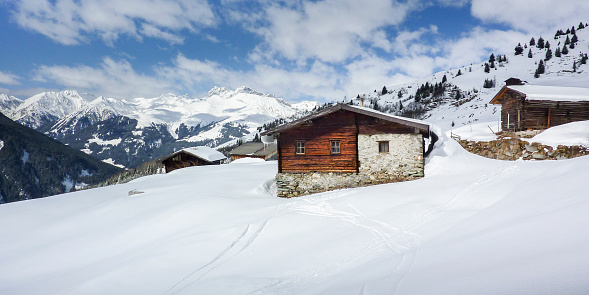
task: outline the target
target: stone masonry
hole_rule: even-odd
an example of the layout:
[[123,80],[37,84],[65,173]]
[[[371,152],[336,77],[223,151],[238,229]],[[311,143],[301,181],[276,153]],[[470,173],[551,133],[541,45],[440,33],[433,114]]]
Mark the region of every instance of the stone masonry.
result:
[[[359,173],[316,172],[300,173],[277,173],[276,178],[278,196],[288,198],[332,190],[412,180],[420,178],[424,176],[423,143],[422,134],[386,134],[366,135],[360,134],[358,137]],[[379,153],[378,142],[389,141],[389,153]]]

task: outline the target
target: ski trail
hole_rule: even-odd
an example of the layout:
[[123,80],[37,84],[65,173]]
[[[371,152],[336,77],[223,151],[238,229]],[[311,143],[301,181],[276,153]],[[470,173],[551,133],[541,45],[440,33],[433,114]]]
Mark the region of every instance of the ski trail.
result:
[[209,273],[221,265],[225,263],[245,250],[258,238],[270,221],[273,218],[278,214],[287,210],[291,205],[286,205],[272,213],[271,216],[266,219],[254,230],[252,224],[248,224],[243,232],[233,240],[230,245],[223,250],[207,263],[193,271],[164,292],[161,294],[175,294],[198,282]]

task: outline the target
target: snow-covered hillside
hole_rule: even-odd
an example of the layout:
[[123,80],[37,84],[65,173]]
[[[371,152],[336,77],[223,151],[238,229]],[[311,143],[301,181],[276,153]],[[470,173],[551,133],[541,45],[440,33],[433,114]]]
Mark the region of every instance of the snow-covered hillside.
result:
[[334,191],[291,199],[276,198],[272,191],[277,162],[239,161],[227,165],[194,167],[142,178],[129,183],[0,206],[0,262],[0,294],[380,294],[582,294],[589,290],[589,257],[586,252],[589,239],[585,229],[589,223],[589,201],[584,183],[589,176],[589,156],[560,161],[502,161],[487,159],[465,152],[455,141],[442,137],[426,161],[425,179],[408,182]]
[[[572,39],[572,33],[556,36],[543,36],[546,42],[550,43],[549,48],[539,48],[535,45],[528,45],[532,37],[539,41],[540,36],[532,36],[527,40],[520,40],[524,51],[519,55],[515,55],[515,51],[494,53],[494,66],[485,71],[485,64],[491,64],[489,61],[440,72],[425,78],[401,85],[385,85],[388,94],[382,95],[380,89],[359,96],[365,97],[365,105],[370,107],[375,100],[381,108],[388,107],[394,112],[399,112],[399,104],[403,105],[406,110],[415,99],[416,90],[425,84],[434,85],[443,81],[445,76],[449,86],[443,96],[422,104],[429,110],[419,117],[439,126],[445,130],[452,129],[452,121],[456,127],[483,122],[497,131],[497,123],[500,117],[500,106],[488,104],[509,78],[515,77],[534,85],[588,87],[589,75],[589,63],[582,64],[583,56],[589,53],[589,28],[575,30],[578,41],[572,49],[568,44],[568,53],[559,57],[555,56],[556,50],[561,51],[567,38]],[[545,72],[535,78],[535,72],[541,60],[545,65]],[[483,88],[486,79],[495,84],[490,88]],[[549,49],[552,53],[552,57],[546,61],[546,54]],[[354,103],[360,104],[359,99],[354,99]],[[507,58],[499,61],[499,56]],[[455,98],[458,92],[460,98]]]

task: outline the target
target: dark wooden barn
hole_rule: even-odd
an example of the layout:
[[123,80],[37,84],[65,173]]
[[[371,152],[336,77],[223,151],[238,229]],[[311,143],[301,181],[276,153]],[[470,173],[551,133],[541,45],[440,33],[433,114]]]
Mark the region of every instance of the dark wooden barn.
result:
[[[421,121],[389,115],[366,108],[339,104],[313,114],[262,133],[263,136],[275,136],[278,146],[278,181],[279,197],[281,193],[281,179],[287,174],[324,173],[314,178],[341,173],[361,174],[372,179],[380,178],[380,183],[407,180],[402,177],[411,175],[419,177],[423,177],[424,138],[430,138],[429,125]],[[326,183],[332,180],[325,178],[323,188],[315,191],[329,190]],[[360,185],[367,185],[363,178],[353,181]],[[314,190],[304,189],[309,194]]]
[[520,131],[530,129],[543,129],[571,122],[578,121],[589,120],[589,88],[549,86],[523,85],[511,85],[507,84],[501,89],[490,102],[492,104],[498,104],[502,105],[501,116],[502,131]]
[[198,147],[186,148],[173,153],[165,158],[161,159],[161,161],[164,165],[167,173],[177,169],[194,166],[211,165],[217,165],[222,163],[226,158],[223,154],[212,148],[204,146],[200,146]]

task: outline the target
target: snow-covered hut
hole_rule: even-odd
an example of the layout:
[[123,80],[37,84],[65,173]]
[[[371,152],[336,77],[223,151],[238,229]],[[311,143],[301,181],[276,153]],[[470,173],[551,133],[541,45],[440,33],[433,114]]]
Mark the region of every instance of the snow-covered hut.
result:
[[222,153],[212,148],[205,146],[197,146],[183,149],[173,153],[161,160],[165,167],[167,173],[177,169],[194,166],[209,165],[217,165],[222,163],[227,158]]
[[263,132],[261,136],[275,136],[278,147],[278,173],[276,177],[278,197],[290,197],[341,188],[411,180],[423,177],[424,173],[425,139],[430,137],[429,124],[419,120],[405,118],[379,112],[372,109],[344,104],[337,104],[305,117]]
[[277,148],[275,143],[251,142],[246,142],[230,151],[230,156],[232,161],[243,158],[258,158],[266,160],[275,160],[277,153]]
[[543,129],[571,122],[589,120],[589,88],[555,86],[523,85],[511,85],[508,82],[494,97],[490,102],[492,104],[501,104],[501,120],[502,130],[507,131],[520,131],[530,129]]

